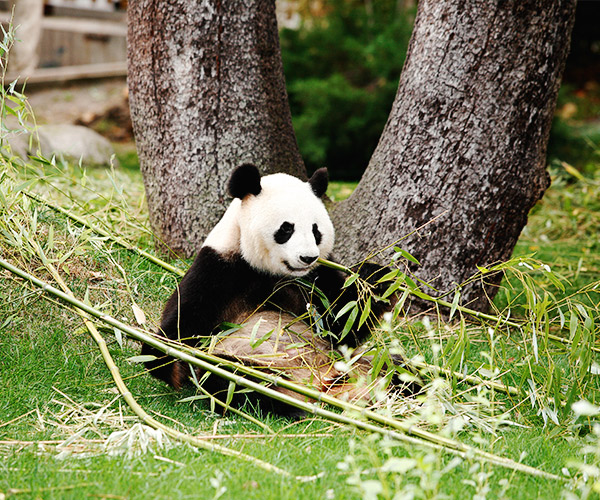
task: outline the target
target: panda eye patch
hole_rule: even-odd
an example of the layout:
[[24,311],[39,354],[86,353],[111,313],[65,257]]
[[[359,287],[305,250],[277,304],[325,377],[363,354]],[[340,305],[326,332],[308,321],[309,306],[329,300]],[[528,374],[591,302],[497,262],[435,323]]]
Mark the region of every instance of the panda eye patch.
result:
[[320,245],[322,239],[322,235],[318,228],[318,226],[315,222],[312,227],[312,231],[315,238],[315,243],[316,241],[317,246]]
[[284,244],[290,239],[294,232],[294,224],[286,221],[282,223],[278,230],[275,232],[274,237],[276,244]]

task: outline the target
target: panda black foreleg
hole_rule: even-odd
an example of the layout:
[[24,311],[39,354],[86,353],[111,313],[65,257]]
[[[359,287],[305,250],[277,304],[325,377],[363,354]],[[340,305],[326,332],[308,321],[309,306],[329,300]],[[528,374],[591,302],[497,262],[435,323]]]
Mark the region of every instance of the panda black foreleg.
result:
[[[177,341],[194,347],[201,341],[200,334],[209,335],[220,322],[219,311],[223,311],[230,294],[229,285],[241,276],[245,276],[238,263],[229,261],[209,247],[203,247],[176,289],[168,300],[163,311],[160,329],[158,335],[166,339]],[[146,366],[155,377],[163,380],[178,389],[187,383],[190,373],[187,363],[179,361],[144,343],[141,355],[154,355],[157,359],[146,362]]]

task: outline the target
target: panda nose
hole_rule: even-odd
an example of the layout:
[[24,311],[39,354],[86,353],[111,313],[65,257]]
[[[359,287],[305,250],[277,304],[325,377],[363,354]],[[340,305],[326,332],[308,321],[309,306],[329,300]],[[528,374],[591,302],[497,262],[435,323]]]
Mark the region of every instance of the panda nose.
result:
[[311,264],[317,260],[318,256],[300,256],[299,259],[304,263],[308,265],[310,265]]

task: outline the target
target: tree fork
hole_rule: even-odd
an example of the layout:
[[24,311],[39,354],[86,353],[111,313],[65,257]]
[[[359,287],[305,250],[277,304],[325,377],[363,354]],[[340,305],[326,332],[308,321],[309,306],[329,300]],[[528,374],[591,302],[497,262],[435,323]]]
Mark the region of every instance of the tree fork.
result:
[[[421,261],[416,274],[443,292],[463,282],[481,266],[508,259],[527,220],[527,214],[550,184],[545,165],[546,148],[558,90],[568,51],[576,0],[513,0],[490,2],[482,0],[422,0],[419,4],[413,33],[395,101],[382,136],[363,177],[352,197],[334,208],[333,215],[337,233],[336,257],[346,263],[358,262],[371,251],[390,244],[443,212],[449,211],[425,230],[402,241],[402,246]],[[477,282],[462,289],[462,299],[472,307],[484,310],[496,292],[493,281],[483,288]],[[384,262],[389,253],[379,257]]]

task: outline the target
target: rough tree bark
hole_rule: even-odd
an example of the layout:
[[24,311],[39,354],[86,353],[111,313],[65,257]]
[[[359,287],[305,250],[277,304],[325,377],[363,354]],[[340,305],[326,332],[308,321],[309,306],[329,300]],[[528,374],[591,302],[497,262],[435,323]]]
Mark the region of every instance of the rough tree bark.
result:
[[275,2],[271,0],[251,0],[243,2],[202,0],[198,2],[149,0],[130,0],[128,10],[128,79],[133,126],[148,200],[151,224],[157,238],[173,250],[184,255],[192,255],[223,213],[227,200],[223,189],[231,170],[243,162],[254,162],[265,173],[283,171],[302,177],[306,176],[293,131],[283,75],[275,13]]
[[[559,84],[568,50],[576,0],[445,0],[421,0],[398,91],[388,122],[363,178],[351,198],[333,209],[337,238],[336,254],[348,263],[360,260],[370,251],[384,247],[439,215],[437,220],[422,231],[402,241],[401,246],[413,254],[421,263],[416,274],[443,291],[463,282],[481,266],[509,258],[531,207],[541,198],[550,181],[545,166],[546,147]],[[478,284],[462,290],[463,300],[478,308],[485,308],[489,303]],[[486,287],[489,295],[493,296],[495,287]],[[385,261],[389,251],[379,258]]]

